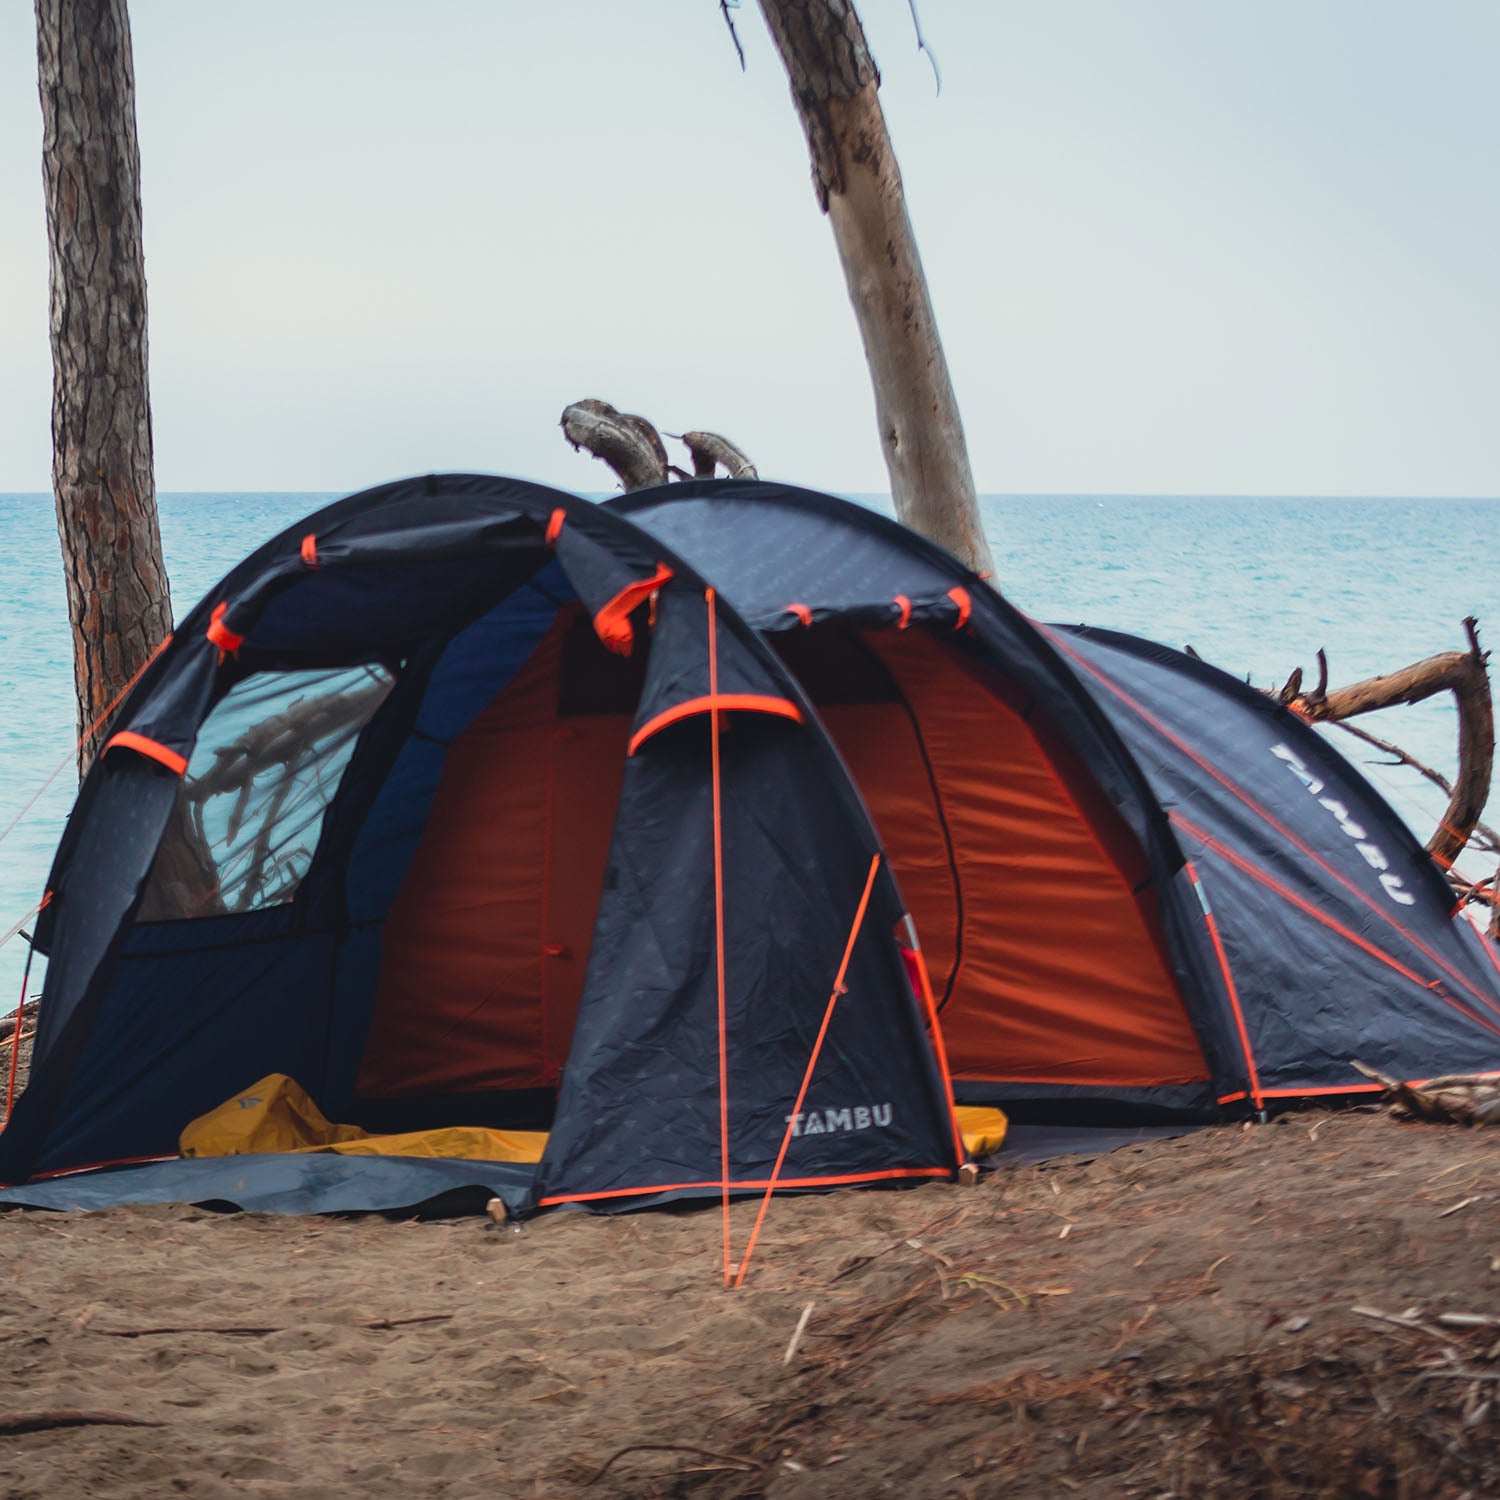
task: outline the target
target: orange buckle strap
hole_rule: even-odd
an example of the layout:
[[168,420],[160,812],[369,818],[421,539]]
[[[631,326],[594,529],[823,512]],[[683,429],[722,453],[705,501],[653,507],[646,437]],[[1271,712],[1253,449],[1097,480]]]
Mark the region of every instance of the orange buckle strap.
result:
[[566,512],[560,507],[553,510],[550,514],[545,533],[546,545],[555,546],[566,519]]
[[674,576],[672,570],[663,564],[658,564],[655,573],[649,578],[637,580],[626,585],[594,615],[594,627],[599,639],[610,651],[623,656],[631,655],[634,637],[629,615]]
[[960,629],[966,625],[970,617],[972,609],[972,603],[971,598],[967,590],[961,587],[956,587],[948,591],[947,596],[958,608],[958,618],[953,628]]
[[225,656],[236,654],[244,642],[245,636],[234,633],[223,623],[228,607],[227,602],[220,602],[212,612],[210,623],[205,633],[208,640],[219,648],[221,663]]
[[812,612],[808,606],[802,603],[791,603],[784,607],[785,611],[794,615],[804,627],[809,626],[813,623]]
[[897,625],[898,630],[904,630],[908,628],[911,617],[912,608],[910,599],[905,594],[897,594],[894,598],[894,602],[899,607],[900,613]]
[[317,569],[320,565],[317,553],[316,536],[312,532],[303,537],[300,549],[301,560],[308,569]]

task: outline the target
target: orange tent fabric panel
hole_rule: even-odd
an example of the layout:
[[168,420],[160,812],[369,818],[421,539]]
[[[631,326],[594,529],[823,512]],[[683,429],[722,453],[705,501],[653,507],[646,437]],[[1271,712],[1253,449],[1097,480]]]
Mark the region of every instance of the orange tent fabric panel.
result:
[[[1069,1084],[1144,1085],[1205,1079],[1208,1070],[1148,913],[1121,868],[1123,827],[1112,827],[1066,764],[1046,754],[1006,684],[971,666],[927,631],[869,633],[865,639],[896,680],[917,721],[928,764],[924,765],[910,717],[898,702],[821,709],[865,796],[919,930],[939,1002],[952,989],[941,1020],[955,1078]],[[945,818],[954,853],[949,861],[938,812]]]
[[451,745],[425,833],[387,920],[380,981],[357,1094],[368,1098],[555,1086],[570,1044],[623,773],[630,718],[623,714],[557,715],[564,639],[579,611],[565,608],[517,677]]

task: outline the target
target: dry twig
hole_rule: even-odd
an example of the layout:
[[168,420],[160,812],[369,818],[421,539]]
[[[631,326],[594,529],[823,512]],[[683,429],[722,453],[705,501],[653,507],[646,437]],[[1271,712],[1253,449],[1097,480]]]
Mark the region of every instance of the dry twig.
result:
[[95,1425],[157,1427],[166,1425],[158,1421],[109,1410],[62,1408],[49,1408],[0,1413],[0,1434],[16,1434],[70,1427]]

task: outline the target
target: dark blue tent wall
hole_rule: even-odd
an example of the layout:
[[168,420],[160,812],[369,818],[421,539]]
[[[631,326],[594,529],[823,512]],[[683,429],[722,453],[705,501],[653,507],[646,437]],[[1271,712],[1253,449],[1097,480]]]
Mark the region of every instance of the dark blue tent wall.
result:
[[[117,727],[135,739],[103,756],[90,774],[49,884],[55,893],[42,939],[52,961],[33,1080],[0,1142],[0,1177],[170,1151],[185,1121],[271,1069],[300,1076],[335,1115],[350,1099],[380,959],[381,925],[423,825],[449,742],[499,690],[573,593],[603,621],[609,601],[654,587],[663,618],[701,619],[707,589],[689,567],[623,521],[574,498],[515,482],[454,475],[385,487],[326,509],[258,551],[193,612],[127,704]],[[726,834],[755,852],[728,865],[736,1098],[734,1172],[763,1177],[779,1143],[769,1138],[795,1098],[794,1065],[806,1063],[851,916],[847,894],[879,847],[840,763],[790,677],[729,606],[716,607],[719,689],[793,704],[796,720],[724,713]],[[383,662],[398,682],[360,735],[302,886],[286,906],[187,921],[138,923],[133,918],[200,723],[236,684],[262,672]],[[608,953],[653,932],[659,950],[623,957],[629,982],[596,965],[587,1003],[591,1035],[610,1035],[638,1060],[636,986],[705,1058],[718,1049],[703,1012],[703,955],[671,946],[703,943],[704,854],[651,856],[651,838],[703,803],[707,774],[700,715],[667,725],[644,742],[626,770],[631,787],[599,916]],[[845,1132],[789,1157],[790,1169],[819,1176],[952,1171],[956,1163],[947,1101],[889,930],[902,905],[888,871],[880,868],[840,1014],[813,1082],[837,1114],[878,1104],[897,1122],[891,1129]],[[652,1120],[628,1118],[603,1155],[565,1098],[549,1180],[567,1197],[599,1189],[599,1166],[634,1174],[646,1188],[720,1178],[719,1132],[701,1136],[701,1102],[675,1110],[656,1088]],[[651,649],[646,711],[669,710],[701,686],[703,645]],[[640,1068],[610,1071],[595,1052],[577,1108],[610,1108],[614,1090],[652,1084]],[[773,1038],[784,1067],[745,1067],[761,1029]],[[806,827],[778,828],[779,810],[805,802]],[[624,894],[623,868],[652,869],[659,877]],[[778,913],[779,932],[746,922],[753,906]],[[791,899],[809,877],[824,899]],[[655,1158],[675,1140],[670,1171]]]
[[1453,893],[1412,833],[1352,766],[1300,718],[1238,680],[1176,652],[1112,632],[1080,631],[1054,635],[1144,770],[1206,892],[1222,940],[1256,1076],[1250,1090],[1270,1099],[1368,1088],[1351,1058],[1402,1078],[1493,1068],[1500,1059],[1500,992],[1456,910]]
[[[1494,953],[1455,913],[1453,895],[1410,831],[1350,764],[1297,716],[1224,672],[1162,647],[1109,632],[1036,627],[945,553],[890,520],[844,501],[787,486],[743,481],[692,481],[629,494],[608,502],[703,570],[768,640],[809,633],[788,660],[815,659],[819,633],[840,625],[871,631],[923,626],[942,633],[955,653],[977,654],[1021,688],[1132,831],[1148,862],[1162,934],[1206,1062],[1206,1084],[1106,1089],[986,1081],[954,1060],[958,1096],[1074,1116],[1096,1105],[1204,1113],[1370,1088],[1350,1062],[1356,1059],[1403,1078],[1500,1067],[1500,988]],[[985,907],[982,889],[964,892],[964,923],[1005,923],[1007,912]],[[954,586],[968,594],[973,612],[960,632],[951,629]]]

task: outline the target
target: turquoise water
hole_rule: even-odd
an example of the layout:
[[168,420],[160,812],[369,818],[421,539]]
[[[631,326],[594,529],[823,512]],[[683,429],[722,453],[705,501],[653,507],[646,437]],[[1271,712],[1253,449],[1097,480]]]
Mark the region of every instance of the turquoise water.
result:
[[[1334,684],[1350,682],[1463,644],[1462,616],[1474,613],[1500,645],[1500,501],[986,496],[982,504],[1002,584],[1014,602],[1038,618],[1105,625],[1196,648],[1205,658],[1263,685],[1278,683],[1299,663],[1313,673],[1316,648],[1327,648]],[[62,773],[0,847],[0,935],[37,900],[76,786],[70,758],[74,741],[70,646],[58,543],[50,495],[0,495],[0,829],[61,763]],[[161,499],[163,543],[179,616],[252,548],[332,497],[317,494],[172,494]],[[1452,773],[1457,720],[1446,699],[1360,721],[1446,773]],[[1368,752],[1336,734],[1425,839],[1446,799],[1409,773],[1368,767]],[[14,1003],[24,953],[19,938],[0,950],[0,1012]]]

